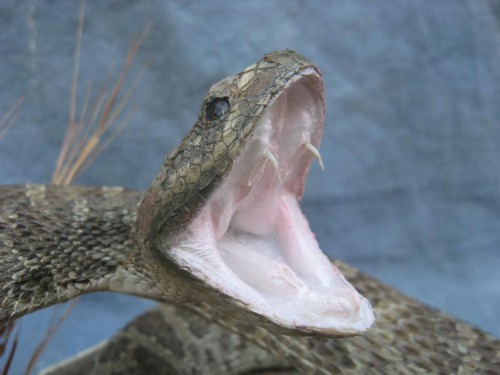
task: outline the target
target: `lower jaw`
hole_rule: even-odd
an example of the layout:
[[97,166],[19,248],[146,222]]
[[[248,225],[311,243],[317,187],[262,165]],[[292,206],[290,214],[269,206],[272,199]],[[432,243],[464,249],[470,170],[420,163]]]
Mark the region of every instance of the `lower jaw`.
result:
[[252,307],[256,312],[289,326],[304,326],[319,329],[329,329],[336,327],[343,332],[360,331],[368,328],[373,322],[370,305],[345,279],[321,251],[294,195],[286,191],[277,195],[277,210],[274,226],[264,235],[247,232],[230,224],[224,235],[218,241],[214,233],[214,227],[210,220],[211,214],[208,208],[192,223],[190,239],[174,250],[174,257],[187,268],[218,289]]

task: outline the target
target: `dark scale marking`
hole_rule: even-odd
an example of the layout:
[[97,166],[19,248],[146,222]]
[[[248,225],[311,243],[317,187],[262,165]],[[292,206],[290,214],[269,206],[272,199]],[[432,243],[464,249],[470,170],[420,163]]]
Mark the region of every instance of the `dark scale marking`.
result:
[[100,354],[98,360],[99,363],[105,364],[109,362],[117,359],[129,351],[129,347],[135,346],[135,343],[130,341],[126,336],[121,336],[116,339],[112,340],[113,345],[108,345]]
[[189,321],[189,329],[190,331],[195,337],[200,338],[206,335],[209,331],[209,327],[205,321],[199,320],[191,320],[193,321]]
[[155,353],[153,353],[147,348],[140,346],[134,350],[132,354],[136,358],[140,359],[139,365],[137,368],[138,372],[134,374],[141,375],[150,375],[154,374],[163,375],[168,375],[178,373],[176,369],[172,367],[169,362]]
[[138,323],[134,328],[148,336],[153,338],[163,346],[165,347],[169,347],[177,357],[183,357],[185,353],[184,354],[183,339],[177,336],[177,332],[168,322],[164,320],[162,314],[158,311],[153,311],[146,314],[147,318]]

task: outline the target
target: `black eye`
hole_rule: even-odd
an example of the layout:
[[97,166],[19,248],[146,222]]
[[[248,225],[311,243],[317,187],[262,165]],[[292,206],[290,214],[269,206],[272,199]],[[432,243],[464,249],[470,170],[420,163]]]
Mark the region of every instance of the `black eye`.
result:
[[209,121],[213,121],[218,119],[229,112],[230,106],[229,102],[227,98],[215,98],[207,105],[206,110],[206,119]]

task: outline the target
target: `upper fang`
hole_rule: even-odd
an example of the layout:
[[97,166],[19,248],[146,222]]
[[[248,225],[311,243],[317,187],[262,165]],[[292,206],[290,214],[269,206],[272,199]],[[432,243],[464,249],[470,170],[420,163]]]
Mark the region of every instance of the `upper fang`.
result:
[[277,160],[273,153],[267,149],[265,151],[265,157],[270,161],[272,165],[275,170],[279,180],[280,184],[282,184],[282,180],[279,169],[279,165]]
[[304,143],[304,145],[305,147],[312,152],[317,159],[322,170],[324,171],[324,167],[323,163],[322,158],[317,148],[312,145],[309,141],[308,141]]

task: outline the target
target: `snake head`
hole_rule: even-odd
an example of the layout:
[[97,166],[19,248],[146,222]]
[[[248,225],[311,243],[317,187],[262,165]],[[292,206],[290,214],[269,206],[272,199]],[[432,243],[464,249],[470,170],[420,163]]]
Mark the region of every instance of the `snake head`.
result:
[[228,313],[254,320],[257,324],[278,332],[315,334],[329,336],[348,336],[361,333],[373,325],[374,317],[370,303],[358,293],[322,252],[299,206],[310,164],[316,156],[321,161],[318,150],[323,128],[325,103],[322,77],[318,68],[297,53],[287,50],[269,54],[237,75],[228,77],[213,86],[204,100],[196,123],[178,147],[167,156],[163,167],[144,198],[139,210],[139,232],[143,245],[175,278],[196,280],[196,287],[189,288],[187,300],[206,299]]

